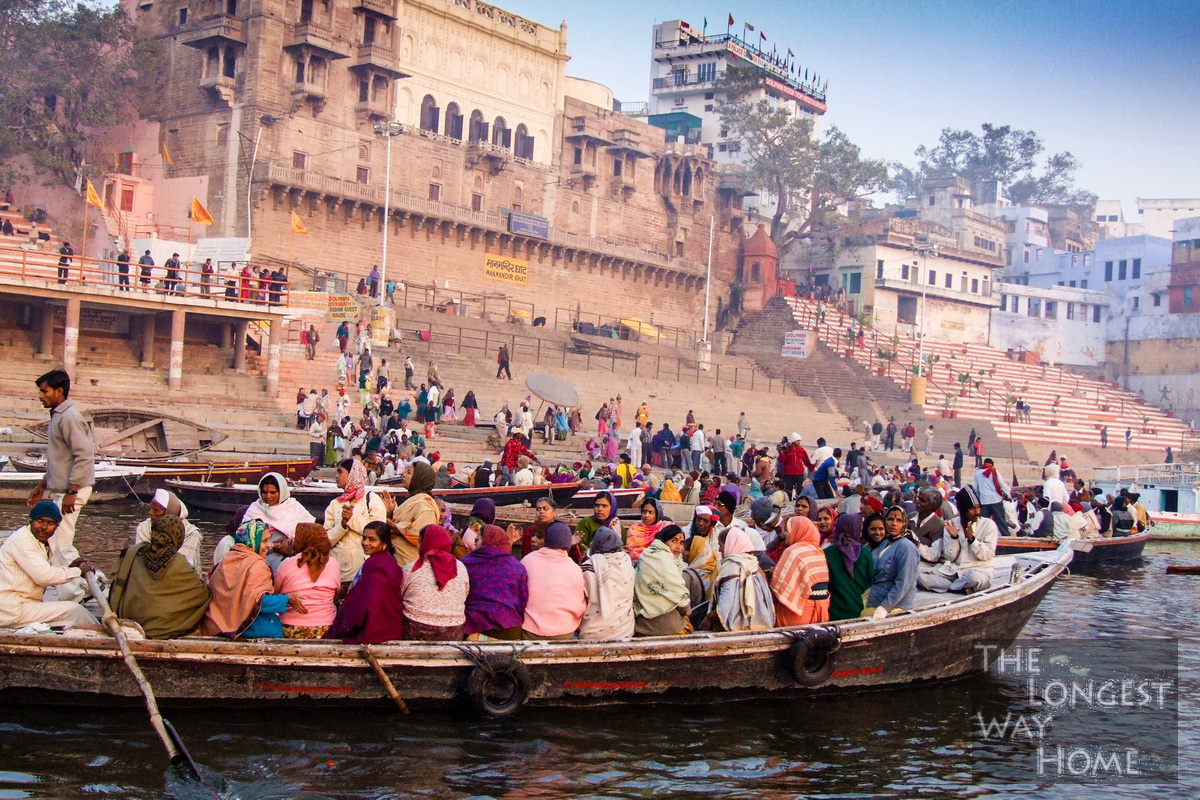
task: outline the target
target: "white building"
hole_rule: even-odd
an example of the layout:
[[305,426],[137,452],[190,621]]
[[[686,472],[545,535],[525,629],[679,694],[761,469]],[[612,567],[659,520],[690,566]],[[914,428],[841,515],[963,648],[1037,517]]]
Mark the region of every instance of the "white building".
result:
[[1137,198],[1139,216],[1144,227],[1144,233],[1163,238],[1171,239],[1175,221],[1200,215],[1200,198],[1163,198],[1159,199]]
[[1106,291],[1056,286],[1041,288],[1011,283],[999,283],[994,290],[999,295],[999,307],[992,311],[989,344],[997,349],[1036,352],[1043,361],[1057,364],[1095,367],[1105,364],[1108,309],[1111,298]]
[[1095,205],[1093,220],[1098,225],[1101,238],[1121,238],[1146,234],[1145,224],[1126,222],[1121,201],[1117,200],[1098,200]]

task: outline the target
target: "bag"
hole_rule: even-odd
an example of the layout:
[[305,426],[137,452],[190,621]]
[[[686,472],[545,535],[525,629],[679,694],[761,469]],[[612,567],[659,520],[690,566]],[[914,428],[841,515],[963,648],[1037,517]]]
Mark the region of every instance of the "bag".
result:
[[602,419],[602,411],[598,410],[595,416],[595,420],[599,421],[600,420]]

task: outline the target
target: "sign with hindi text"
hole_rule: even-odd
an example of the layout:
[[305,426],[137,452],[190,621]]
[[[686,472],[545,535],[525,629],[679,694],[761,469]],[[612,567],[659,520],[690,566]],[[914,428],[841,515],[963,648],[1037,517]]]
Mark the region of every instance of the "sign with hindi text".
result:
[[528,285],[528,261],[501,255],[489,253],[485,253],[485,263],[484,278],[504,282],[511,285],[524,286]]

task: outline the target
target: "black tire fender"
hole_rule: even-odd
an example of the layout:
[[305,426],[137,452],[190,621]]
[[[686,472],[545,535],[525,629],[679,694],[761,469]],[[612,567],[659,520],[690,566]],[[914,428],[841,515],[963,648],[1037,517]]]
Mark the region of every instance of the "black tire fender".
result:
[[528,668],[517,659],[505,656],[489,656],[472,669],[466,684],[466,694],[476,712],[484,718],[497,719],[511,716],[518,712],[528,698],[531,685],[531,677]]
[[834,655],[840,644],[840,632],[834,625],[829,628],[821,628],[805,630],[795,637],[786,654],[786,665],[795,682],[806,687],[816,687],[822,685],[831,677],[835,664]]

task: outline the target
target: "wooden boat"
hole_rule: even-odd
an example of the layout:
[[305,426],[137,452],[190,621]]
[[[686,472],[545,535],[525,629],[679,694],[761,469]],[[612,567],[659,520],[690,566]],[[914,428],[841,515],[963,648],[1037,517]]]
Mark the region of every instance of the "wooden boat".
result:
[[[222,483],[255,483],[269,472],[276,472],[291,480],[305,479],[315,467],[311,459],[255,462],[210,462],[204,463],[192,461],[166,463],[152,460],[117,459],[97,463],[118,467],[140,467],[144,469],[143,478],[134,486],[134,493],[143,500],[159,488],[166,488],[167,480],[183,480]],[[45,460],[12,459],[17,472],[42,472],[45,468]]]
[[[82,415],[91,427],[98,455],[154,460],[174,458],[199,452],[214,446],[228,437],[224,434],[182,418],[153,411],[123,408],[82,410]],[[43,440],[48,436],[49,420],[26,429]]]
[[[510,642],[463,643],[402,641],[364,647],[331,642],[294,640],[236,641],[204,637],[129,643],[138,663],[153,686],[160,705],[290,706],[383,705],[391,703],[367,657],[374,658],[410,707],[474,707],[486,716],[507,716],[527,704],[539,706],[671,701],[691,704],[763,696],[786,698],[945,681],[984,671],[999,651],[978,649],[978,644],[1010,645],[1071,559],[1070,549],[997,559],[997,573],[1005,576],[991,589],[969,595],[919,593],[916,609],[876,621],[866,617],[841,623],[747,632],[709,633],[612,641]],[[24,635],[0,632],[0,701],[28,703],[135,704],[142,700],[113,640],[107,637]],[[1014,583],[1007,580],[1016,563],[1023,569]]]
[[[615,497],[619,508],[632,508],[636,500],[644,494],[643,490],[639,488],[632,488],[628,489],[616,489],[610,490]],[[595,499],[601,490],[589,489],[579,491],[570,499],[569,507],[583,509],[593,509]]]
[[[97,468],[95,472],[95,481],[89,503],[100,503],[126,498],[132,491],[134,486],[142,476],[144,468]],[[0,472],[0,503],[26,503],[30,493],[43,477],[45,472]]]
[[1170,512],[1150,512],[1150,518],[1153,525],[1151,529],[1151,539],[1167,541],[1195,541],[1200,540],[1200,513]]
[[[447,502],[470,505],[476,500],[485,497],[493,499],[498,506],[535,503],[538,498],[552,496],[559,505],[565,505],[584,483],[583,482],[514,487],[498,487],[433,490],[434,496]],[[212,482],[168,480],[165,486],[175,492],[189,508],[228,512],[233,512],[254,501],[257,496],[257,483],[226,485]],[[331,500],[342,493],[332,481],[313,481],[307,480],[289,487],[292,496],[315,515],[322,515]],[[402,502],[407,493],[402,486],[371,486],[368,491],[388,491]]]
[[[1140,558],[1146,543],[1150,538],[1150,532],[1146,531],[1132,536],[1108,538],[1094,538],[1083,540],[1065,540],[1076,544],[1076,549],[1074,564],[1081,566],[1102,562],[1128,560]],[[1053,550],[1060,546],[1061,541],[1048,537],[1019,537],[1003,536],[998,539],[997,552],[1001,554],[1024,554],[1033,552]],[[1084,549],[1083,544],[1090,545],[1090,549]]]

